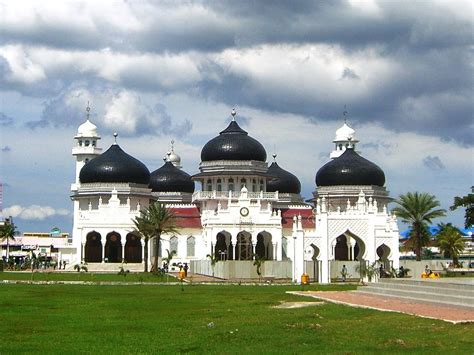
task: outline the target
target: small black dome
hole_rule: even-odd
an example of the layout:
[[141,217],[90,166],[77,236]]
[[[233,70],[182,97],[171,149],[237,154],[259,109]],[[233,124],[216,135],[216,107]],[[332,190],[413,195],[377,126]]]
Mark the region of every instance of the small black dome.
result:
[[299,194],[301,191],[301,186],[300,182],[296,176],[289,172],[283,169],[274,161],[267,170],[267,174],[273,177],[267,183],[267,192],[273,192],[277,191],[281,193],[288,193]]
[[266,152],[261,143],[249,136],[247,132],[240,128],[236,121],[232,121],[226,129],[219,133],[221,134],[206,143],[201,152],[201,161],[230,160],[253,160],[265,162],[267,157]]
[[79,178],[81,183],[107,182],[118,183],[131,183],[144,184],[148,185],[150,176],[149,171],[145,165],[135,158],[126,153],[116,144],[113,144],[107,151],[85,164],[81,170]]
[[337,158],[329,162],[319,169],[316,175],[316,186],[358,185],[367,185],[384,186],[385,182],[385,177],[384,173],[380,167],[356,153],[353,148],[347,148],[343,154]]
[[182,192],[193,193],[195,188],[194,183],[191,179],[190,175],[176,167],[172,163],[168,161],[161,167],[151,173],[150,178],[149,186],[152,190],[152,192]]

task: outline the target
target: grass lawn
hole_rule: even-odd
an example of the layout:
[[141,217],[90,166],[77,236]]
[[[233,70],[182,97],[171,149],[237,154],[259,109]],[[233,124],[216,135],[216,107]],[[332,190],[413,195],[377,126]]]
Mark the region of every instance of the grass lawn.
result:
[[117,273],[110,273],[60,272],[0,272],[0,280],[13,280],[36,281],[73,281],[96,282],[96,283],[103,282],[176,282],[177,278],[170,276],[161,276],[151,273],[128,273],[124,275],[120,275]]
[[[227,353],[400,353],[472,353],[474,325],[467,324],[457,325],[400,314],[361,309],[332,304],[325,304],[297,309],[272,309],[282,301],[308,301],[312,299],[285,294],[286,290],[302,290],[297,286],[258,286],[202,285],[138,286],[0,284],[0,354],[9,354],[21,352],[36,353]],[[317,289],[335,289],[334,285]],[[351,289],[349,285],[336,288]]]

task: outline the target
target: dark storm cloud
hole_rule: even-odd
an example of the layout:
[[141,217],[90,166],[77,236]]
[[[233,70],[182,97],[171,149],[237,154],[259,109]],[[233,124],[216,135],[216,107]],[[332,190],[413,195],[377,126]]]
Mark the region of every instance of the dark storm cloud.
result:
[[[472,55],[469,47],[472,42],[472,19],[468,16],[462,17],[447,6],[429,2],[397,1],[378,1],[370,10],[354,7],[347,1],[285,1],[281,2],[243,1],[196,2],[192,3],[130,2],[120,3],[130,17],[130,22],[136,21],[141,25],[133,29],[122,27],[107,13],[92,17],[87,11],[77,13],[88,20],[68,25],[48,22],[39,13],[33,24],[19,26],[9,23],[0,26],[4,43],[13,44],[21,43],[63,49],[91,50],[107,48],[116,53],[139,54],[150,52],[166,55],[176,53],[198,53],[201,60],[198,66],[202,78],[175,86],[163,85],[163,80],[149,67],[124,70],[111,85],[139,91],[170,93],[178,91],[213,99],[231,106],[236,103],[272,112],[300,114],[316,120],[339,120],[344,104],[350,104],[351,120],[358,122],[382,122],[384,126],[397,131],[411,131],[421,134],[436,135],[468,145],[472,144],[471,121],[474,108],[472,97]],[[308,44],[339,48],[347,58],[336,80],[346,83],[365,83],[366,77],[350,61],[352,55],[356,56],[373,51],[380,59],[395,63],[398,71],[370,91],[354,100],[348,92],[329,99],[326,94],[312,94],[303,86],[296,91],[283,85],[277,88],[271,80],[256,80],[251,74],[234,71],[230,65],[218,61],[213,56],[227,49],[243,50],[271,45],[287,45],[289,51]],[[82,80],[93,82],[99,75],[88,66],[81,71],[81,62],[71,67],[48,74],[48,80],[32,83],[7,82],[0,79],[0,85],[33,96],[56,96],[67,91],[70,84]],[[58,107],[47,106],[40,120],[27,123],[31,127],[42,127],[51,122],[54,126],[71,125],[77,120],[77,114],[58,103]],[[162,112],[154,112],[163,118],[162,132],[177,131]],[[0,58],[0,75],[6,78],[11,71],[7,63]],[[144,125],[135,132],[144,135],[149,121],[146,117],[140,120]],[[315,77],[313,81],[323,88],[332,84]],[[188,130],[189,122],[185,121],[176,127]],[[170,80],[179,73],[169,71]],[[291,82],[291,73],[284,73]]]
[[422,161],[424,166],[433,171],[440,171],[445,169],[445,167],[444,165],[438,156],[426,156]]
[[11,126],[13,123],[13,118],[7,115],[2,112],[0,112],[0,126],[6,127],[7,126]]

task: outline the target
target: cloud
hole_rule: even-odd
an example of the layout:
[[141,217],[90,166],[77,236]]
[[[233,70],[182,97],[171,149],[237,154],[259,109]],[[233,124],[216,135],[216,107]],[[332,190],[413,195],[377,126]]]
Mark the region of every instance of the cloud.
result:
[[424,166],[425,166],[431,170],[436,171],[440,171],[445,169],[445,167],[441,160],[438,156],[426,156],[422,161]]
[[11,147],[9,146],[3,146],[1,149],[1,150],[3,153],[7,153],[11,151]]
[[57,216],[66,216],[70,214],[69,210],[65,209],[55,209],[49,206],[32,205],[25,207],[18,205],[14,205],[3,209],[3,216],[6,217],[10,216],[16,218],[27,220],[43,220],[50,217]]
[[9,116],[8,116],[2,112],[0,112],[0,126],[6,127],[7,126],[11,126],[13,123],[13,118]]

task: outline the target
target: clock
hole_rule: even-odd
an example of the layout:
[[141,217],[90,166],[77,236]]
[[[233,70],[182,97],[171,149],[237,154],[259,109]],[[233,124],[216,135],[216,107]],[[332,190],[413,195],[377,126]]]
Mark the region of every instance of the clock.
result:
[[245,217],[248,216],[249,212],[248,208],[244,207],[243,206],[240,210],[240,212],[241,216]]

